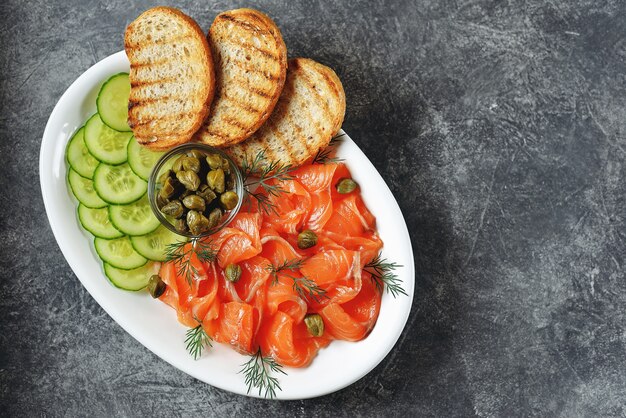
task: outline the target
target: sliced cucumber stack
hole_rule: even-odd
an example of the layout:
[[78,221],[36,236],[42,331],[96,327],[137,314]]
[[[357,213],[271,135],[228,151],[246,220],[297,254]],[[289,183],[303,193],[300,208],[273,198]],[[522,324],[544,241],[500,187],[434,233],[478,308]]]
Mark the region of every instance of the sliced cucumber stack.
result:
[[145,194],[142,198],[133,203],[125,205],[110,205],[109,212],[111,221],[115,227],[126,234],[135,236],[147,234],[155,230],[160,224],[159,220],[156,218],[151,209],[147,194]]
[[74,195],[81,204],[89,208],[102,208],[108,205],[98,196],[94,188],[92,180],[81,176],[70,167],[68,175],[68,181],[71,189]]
[[152,151],[138,144],[136,140],[131,139],[128,144],[127,152],[128,154],[128,162],[133,172],[143,179],[148,181],[151,172],[156,163],[165,152],[158,152]]
[[104,262],[104,270],[111,283],[117,287],[126,290],[135,291],[140,290],[146,287],[151,276],[158,273],[160,268],[161,263],[151,261],[138,268],[127,270],[116,268]]
[[115,228],[111,223],[109,217],[109,211],[107,207],[99,209],[95,209],[89,208],[79,203],[78,210],[78,215],[80,223],[86,230],[94,235],[94,236],[107,239],[112,239],[122,237],[124,234]]
[[105,273],[113,285],[122,289],[135,291],[144,288],[153,274],[158,274],[161,263],[166,257],[166,248],[168,244],[187,239],[172,232],[160,224],[152,212],[147,195],[147,182],[153,168],[164,153],[151,151],[139,145],[134,139],[127,120],[130,85],[128,73],[120,73],[109,78],[101,88],[96,101],[98,111],[69,140],[66,150],[66,159],[68,163],[68,181],[70,189],[78,201],[78,217],[82,226],[94,236],[94,247],[104,266]]
[[109,78],[102,86],[96,101],[98,112],[103,122],[109,127],[118,131],[129,132],[131,130],[127,122],[129,97],[131,87],[128,73],[119,73]]
[[147,182],[134,174],[127,163],[115,166],[101,163],[97,168],[94,174],[94,186],[97,193],[102,199],[111,204],[127,204],[135,201],[141,198],[147,192]]
[[122,164],[127,160],[127,145],[132,136],[132,132],[120,132],[115,130],[104,124],[98,113],[95,113],[87,122],[85,126],[85,143],[90,152],[94,157],[102,162],[113,165]]
[[91,179],[93,178],[93,173],[100,162],[90,154],[88,149],[85,144],[84,137],[85,128],[81,127],[73,136],[68,143],[66,151],[66,158],[70,167],[74,169],[77,173],[83,177]]
[[133,248],[140,254],[150,260],[159,261],[166,261],[166,249],[167,245],[181,241],[187,241],[187,238],[174,233],[161,224],[155,231],[145,235],[139,236],[134,236],[130,237]]
[[137,268],[143,266],[148,260],[133,249],[130,239],[126,236],[115,239],[104,239],[96,237],[94,243],[96,251],[102,260],[114,267],[127,270]]

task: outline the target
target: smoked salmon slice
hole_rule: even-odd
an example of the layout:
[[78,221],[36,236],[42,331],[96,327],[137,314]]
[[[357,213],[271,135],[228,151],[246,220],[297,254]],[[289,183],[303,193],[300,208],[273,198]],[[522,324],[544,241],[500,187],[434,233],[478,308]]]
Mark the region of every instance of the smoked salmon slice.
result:
[[[241,353],[252,354],[260,347],[263,355],[270,355],[283,366],[304,367],[311,363],[319,351],[335,339],[357,341],[367,337],[376,323],[380,309],[381,294],[364,266],[380,252],[383,244],[376,230],[376,220],[364,203],[358,190],[347,194],[338,193],[335,186],[341,179],[352,177],[345,164],[307,164],[292,172],[292,179],[282,181],[279,185],[286,193],[267,196],[276,213],[260,213],[254,204],[237,214],[229,225],[205,240],[217,251],[217,261],[201,263],[193,253],[190,262],[196,271],[191,282],[170,262],[162,263],[160,274],[167,287],[159,299],[176,310],[180,322],[189,327],[196,327],[199,323],[214,341],[228,344]],[[319,314],[323,320],[325,330],[321,336],[312,336],[303,318],[311,314]],[[315,231],[318,241],[312,248],[300,249],[297,244],[299,233],[307,229]],[[237,264],[241,269],[241,275],[235,283],[226,280],[225,269],[230,264]],[[324,297],[312,298],[307,285],[323,292]]]

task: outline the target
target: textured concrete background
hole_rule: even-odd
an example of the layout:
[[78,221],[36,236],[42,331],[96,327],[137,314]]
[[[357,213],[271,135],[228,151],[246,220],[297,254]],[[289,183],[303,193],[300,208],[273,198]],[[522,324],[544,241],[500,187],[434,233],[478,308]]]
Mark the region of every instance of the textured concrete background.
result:
[[[626,4],[616,0],[537,1],[458,0],[351,2],[332,0],[258,3],[280,25],[291,56],[310,56],[337,69],[348,95],[345,128],[372,160],[396,195],[411,231],[416,263],[416,296],[408,325],[392,353],[370,374],[344,391],[314,400],[282,403],[248,399],[212,388],[181,373],[150,353],[112,321],[84,290],[61,255],[47,222],[37,180],[39,147],[45,123],[56,101],[73,80],[95,62],[121,49],[124,26],[153,3],[145,1],[6,1],[1,2],[0,115],[0,252],[0,412],[21,416],[214,415],[352,416],[357,415],[490,416],[624,416],[626,412],[626,253],[625,165],[626,153]],[[206,30],[218,11],[255,3],[188,1],[174,4],[196,18]]]

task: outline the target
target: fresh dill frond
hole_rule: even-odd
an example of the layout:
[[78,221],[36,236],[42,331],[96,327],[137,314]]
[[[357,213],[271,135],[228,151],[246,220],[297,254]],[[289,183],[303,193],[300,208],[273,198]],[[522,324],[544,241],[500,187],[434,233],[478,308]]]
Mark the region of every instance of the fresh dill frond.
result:
[[199,273],[191,261],[192,253],[195,253],[198,259],[205,262],[212,262],[216,260],[217,254],[217,250],[213,248],[210,241],[204,241],[197,238],[192,238],[190,246],[186,248],[187,242],[183,241],[177,241],[166,246],[166,262],[173,262],[176,269],[177,274],[184,276],[187,282],[191,285],[193,276]]
[[194,328],[190,328],[186,333],[186,340],[185,338],[186,349],[189,353],[196,360],[200,357],[204,348],[208,347],[212,347],[211,338],[202,327],[202,324],[200,324]]
[[266,270],[270,271],[270,272],[273,277],[272,286],[278,282],[278,273],[285,270],[295,271],[301,268],[306,260],[307,259],[301,259],[293,258],[295,259],[286,260],[281,264],[277,266],[270,264],[266,266]]
[[270,272],[273,278],[271,285],[274,285],[278,283],[278,273],[282,273],[283,275],[293,280],[293,289],[302,299],[311,299],[319,303],[320,303],[323,298],[327,298],[326,290],[318,286],[316,282],[304,276],[300,277],[287,273],[289,271],[294,272],[300,269],[307,259],[291,259],[285,261],[277,266],[270,264],[265,267]]
[[263,357],[260,347],[257,352],[253,355],[249,361],[243,364],[239,373],[243,373],[245,377],[245,382],[248,395],[253,388],[258,389],[259,396],[263,395],[266,398],[273,399],[276,395],[276,390],[282,390],[278,379],[271,375],[272,372],[286,374],[282,369],[283,366],[277,363],[271,356]]
[[364,266],[364,270],[371,274],[371,278],[375,284],[378,290],[382,293],[384,287],[386,287],[386,291],[396,298],[399,294],[408,295],[402,286],[402,281],[394,272],[395,269],[404,267],[394,262],[390,262],[379,254],[376,257]]
[[[244,179],[244,187],[249,205],[250,203],[250,198],[254,198],[257,202],[259,212],[263,211],[265,214],[276,213],[275,205],[271,201],[270,196],[278,197],[287,191],[279,183],[294,179],[290,174],[295,168],[290,164],[283,164],[279,161],[268,161],[265,150],[260,150],[253,159],[244,158],[241,167],[242,175]],[[260,187],[263,192],[252,192],[252,189],[257,189]],[[275,180],[278,184],[267,183],[271,180]]]
[[318,150],[312,161],[312,164],[320,164],[337,163],[345,160],[341,158],[330,157],[331,153],[334,151],[334,147],[338,145],[343,139],[343,137],[347,134],[343,133],[332,138],[326,148]]
[[293,281],[293,289],[298,293],[301,298],[305,299],[309,298],[313,300],[319,304],[324,298],[329,298],[326,294],[326,290],[318,286],[316,282],[304,276],[298,277],[289,276]]

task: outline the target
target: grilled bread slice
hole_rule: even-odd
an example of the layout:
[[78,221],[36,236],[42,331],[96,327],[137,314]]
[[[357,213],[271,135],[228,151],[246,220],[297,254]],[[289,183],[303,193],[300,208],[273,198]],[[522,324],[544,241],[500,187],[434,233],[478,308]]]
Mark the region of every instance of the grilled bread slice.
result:
[[147,10],[127,27],[125,34],[125,49],[131,65],[130,75],[131,89],[129,101],[128,121],[138,142],[152,149],[165,149],[189,141],[205,120],[214,94],[215,78],[211,51],[203,32],[194,20],[177,9],[166,7],[158,7]]
[[340,130],[345,114],[345,95],[341,82],[333,70],[310,59],[298,58],[289,61],[286,83],[274,111],[266,123],[245,142],[226,148],[225,151],[240,165],[244,160],[251,161],[260,151],[264,151],[268,161],[279,161],[283,164],[300,165],[316,155],[319,150],[325,148],[331,139]]
[[285,81],[287,66],[287,51],[279,29],[269,17],[258,11],[244,8],[221,13],[215,18],[208,35],[209,43],[215,60],[216,74],[216,96],[208,119],[196,135],[195,140],[214,146],[223,146],[240,142],[246,139],[264,123],[271,113],[280,95]]

